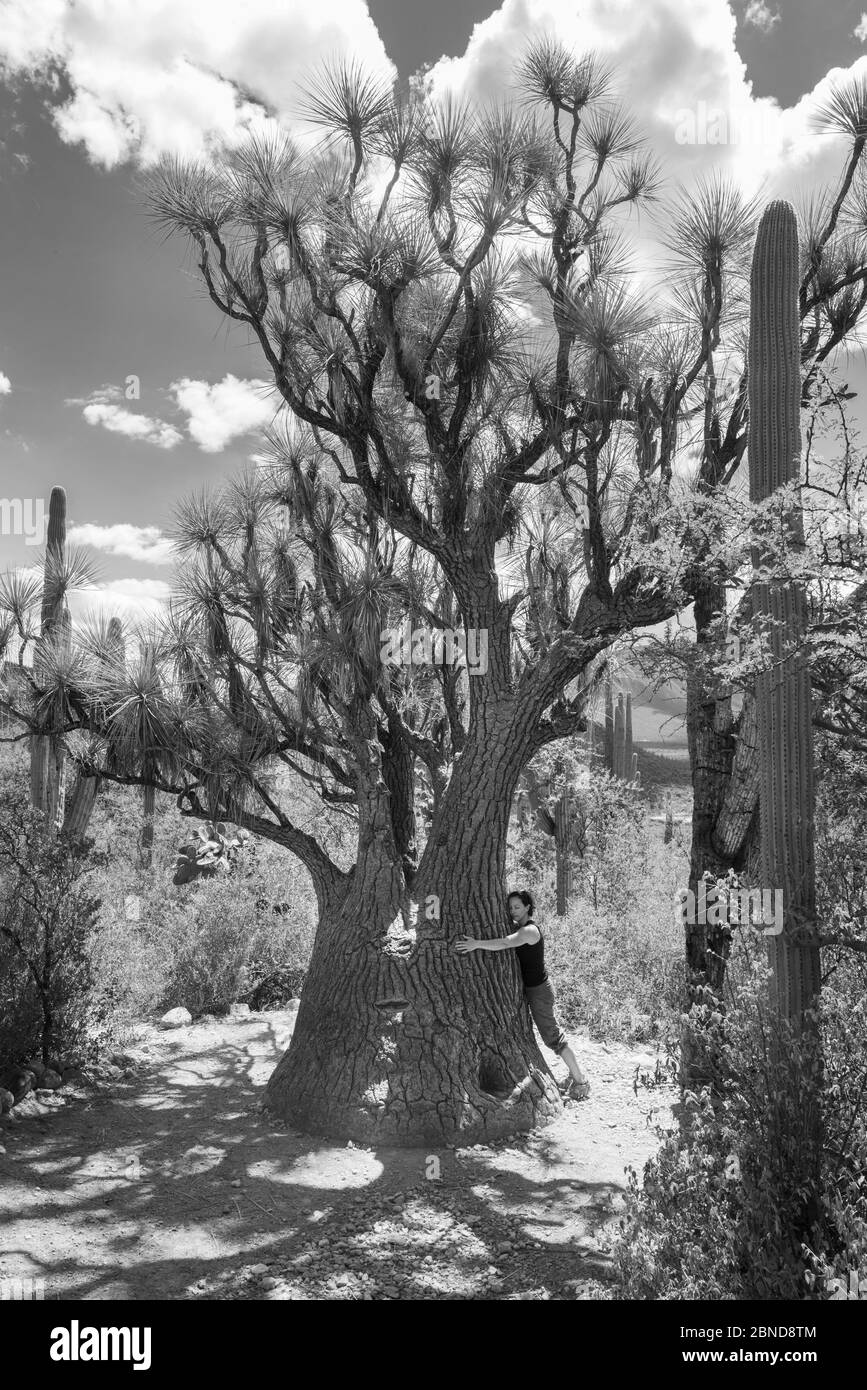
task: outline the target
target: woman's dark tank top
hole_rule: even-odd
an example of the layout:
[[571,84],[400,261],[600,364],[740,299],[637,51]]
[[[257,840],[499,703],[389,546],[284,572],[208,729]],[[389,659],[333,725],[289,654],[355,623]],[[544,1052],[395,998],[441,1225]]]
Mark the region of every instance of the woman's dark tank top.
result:
[[540,933],[538,942],[518,946],[516,950],[524,987],[532,987],[545,983],[548,978],[544,962],[544,940],[536,922],[531,918],[523,925],[536,927]]

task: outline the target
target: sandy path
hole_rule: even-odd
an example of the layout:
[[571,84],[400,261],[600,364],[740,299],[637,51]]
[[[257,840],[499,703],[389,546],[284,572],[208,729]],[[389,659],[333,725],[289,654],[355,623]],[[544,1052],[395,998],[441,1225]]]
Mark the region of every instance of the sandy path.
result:
[[[128,1051],[140,1068],[135,1078],[72,1092],[54,1106],[26,1100],[0,1130],[0,1278],[42,1278],[46,1299],[323,1298],[567,1298],[604,1296],[612,1266],[607,1248],[622,1204],[627,1162],[639,1169],[656,1145],[645,1119],[649,1108],[671,1100],[670,1093],[632,1091],[635,1067],[653,1067],[649,1052],[576,1040],[575,1052],[594,1085],[589,1101],[568,1105],[556,1123],[520,1140],[459,1150],[373,1150],[321,1143],[287,1129],[258,1111],[264,1085],[291,1033],[294,1013],[274,1012],[205,1022],[168,1034],[144,1026]],[[555,1072],[565,1070],[553,1054],[545,1053]]]

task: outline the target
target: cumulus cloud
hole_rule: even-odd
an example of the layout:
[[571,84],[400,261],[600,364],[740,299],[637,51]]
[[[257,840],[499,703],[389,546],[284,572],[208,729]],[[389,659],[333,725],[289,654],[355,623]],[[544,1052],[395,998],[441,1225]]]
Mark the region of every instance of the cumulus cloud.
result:
[[163,153],[194,157],[217,140],[235,141],[243,131],[270,117],[286,117],[310,68],[329,55],[348,55],[389,78],[395,73],[364,0],[252,0],[238,6],[237,0],[113,0],[110,6],[97,0],[6,0],[0,34],[0,70],[37,77],[60,67],[72,93],[51,109],[62,139],[84,145],[91,160],[108,168],[130,159],[149,165]]
[[212,385],[202,380],[184,379],[172,383],[170,389],[180,410],[188,416],[187,428],[190,435],[204,452],[220,452],[235,437],[264,428],[272,422],[279,405],[272,383],[262,380],[245,380],[228,373],[223,380]]
[[[68,595],[68,603],[74,627],[98,617],[108,619],[117,615],[129,630],[134,630],[137,625],[145,625],[164,615],[173,593],[170,583],[163,580],[151,579],[122,578],[98,583],[71,590]],[[16,574],[42,581],[43,572],[41,567],[17,567]],[[26,665],[32,662],[32,653]]]
[[11,391],[11,380],[2,372],[0,372],[0,395],[8,395]]
[[173,562],[175,551],[173,543],[155,526],[138,526],[126,523],[121,523],[107,526],[87,523],[73,526],[69,532],[70,543],[90,546],[112,555],[122,556],[153,565],[164,565]]
[[676,182],[687,184],[718,169],[749,195],[773,188],[775,195],[790,197],[827,179],[829,154],[828,137],[815,134],[809,119],[823,83],[856,75],[860,58],[848,70],[836,69],[792,108],[783,108],[774,98],[756,97],[736,45],[736,17],[728,0],[647,0],[639,5],[630,0],[585,0],[579,9],[556,0],[503,0],[501,7],[474,28],[464,55],[439,59],[426,76],[433,96],[450,92],[490,104],[507,96],[515,63],[531,33],[546,33],[580,54],[595,50],[613,69],[616,91],[662,164],[670,192]]
[[147,443],[162,449],[171,449],[181,442],[183,436],[175,427],[162,420],[131,411],[120,403],[123,398],[120,388],[112,386],[103,386],[84,399],[67,399],[66,404],[81,406],[84,419],[92,426],[100,426],[112,432],[121,434],[134,441]]
[[151,579],[143,580],[127,578],[92,586],[69,594],[69,605],[73,623],[86,621],[97,616],[119,616],[124,622],[132,625],[159,617],[165,610],[171,596],[171,587],[166,581]]
[[[0,40],[0,74],[64,75],[45,88],[62,138],[83,143],[91,159],[109,168],[127,159],[148,165],[162,154],[195,155],[275,122],[291,123],[300,88],[324,57],[349,56],[377,75],[390,78],[395,73],[364,0],[325,0],[313,7],[296,0],[216,0],[206,6],[199,0],[114,0],[110,7],[97,0],[7,0]],[[774,191],[789,195],[788,175],[806,189],[824,176],[828,147],[809,125],[810,94],[789,110],[768,97],[756,98],[736,46],[736,17],[731,0],[582,0],[504,0],[500,7],[475,27],[463,56],[442,58],[430,72],[433,89],[457,88],[484,99],[501,102],[514,61],[530,34],[544,30],[580,51],[596,49],[613,62],[622,94],[672,180],[692,181],[696,175],[718,166],[750,194],[775,181]],[[780,17],[765,0],[744,0],[741,23],[769,32]]]
[[758,29],[764,33],[768,33],[779,23],[781,18],[779,13],[772,13],[768,5],[762,0],[749,0],[744,15],[744,24]]

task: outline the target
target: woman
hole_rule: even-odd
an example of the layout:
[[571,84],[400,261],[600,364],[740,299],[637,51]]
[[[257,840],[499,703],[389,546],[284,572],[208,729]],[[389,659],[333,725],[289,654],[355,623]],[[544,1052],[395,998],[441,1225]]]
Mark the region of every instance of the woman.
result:
[[514,891],[508,895],[507,906],[516,930],[508,936],[483,940],[464,936],[456,941],[456,950],[463,955],[475,950],[496,951],[515,948],[522,976],[525,999],[544,1043],[558,1054],[567,1065],[570,1075],[565,1091],[568,1099],[583,1100],[590,1094],[590,1084],[582,1072],[571,1048],[555,1017],[554,1008],[555,996],[544,965],[544,939],[534,919],[534,898],[528,891]]

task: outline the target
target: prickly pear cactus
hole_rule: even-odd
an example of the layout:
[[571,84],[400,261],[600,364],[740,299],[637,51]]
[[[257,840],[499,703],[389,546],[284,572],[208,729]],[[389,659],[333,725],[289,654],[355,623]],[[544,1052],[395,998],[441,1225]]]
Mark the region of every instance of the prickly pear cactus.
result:
[[207,822],[197,830],[195,840],[179,847],[172,883],[179,886],[200,878],[210,878],[231,872],[237,854],[249,839],[249,831],[231,828],[224,822]]

